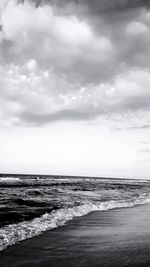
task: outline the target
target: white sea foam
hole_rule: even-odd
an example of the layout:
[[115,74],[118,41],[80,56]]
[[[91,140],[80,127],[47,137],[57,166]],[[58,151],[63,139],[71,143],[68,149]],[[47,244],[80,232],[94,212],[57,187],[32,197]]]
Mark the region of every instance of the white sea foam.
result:
[[0,250],[3,250],[12,245],[21,241],[41,234],[41,233],[46,231],[63,225],[67,222],[71,220],[75,217],[77,217],[85,215],[93,211],[101,211],[118,208],[127,207],[132,207],[136,205],[148,203],[150,202],[150,198],[143,199],[143,195],[142,197],[135,200],[131,202],[115,201],[102,202],[97,203],[87,202],[84,204],[79,206],[75,206],[70,208],[63,208],[59,210],[53,212],[49,214],[47,213],[40,217],[41,218],[36,218],[32,220],[6,226],[0,229]]
[[0,177],[0,182],[16,182],[22,180],[20,178],[16,177]]

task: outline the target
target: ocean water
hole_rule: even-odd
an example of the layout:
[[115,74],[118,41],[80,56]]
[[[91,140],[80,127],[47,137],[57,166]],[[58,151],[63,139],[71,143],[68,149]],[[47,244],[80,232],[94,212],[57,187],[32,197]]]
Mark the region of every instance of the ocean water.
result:
[[64,177],[46,177],[42,176],[38,177],[28,176],[29,177],[17,176],[15,177],[0,177],[0,250],[6,249],[9,246],[42,233],[43,232],[63,225],[75,217],[82,216],[96,210],[100,210],[101,211],[111,209],[127,207],[144,204],[150,202],[150,181],[144,180],[106,179],[98,178]]

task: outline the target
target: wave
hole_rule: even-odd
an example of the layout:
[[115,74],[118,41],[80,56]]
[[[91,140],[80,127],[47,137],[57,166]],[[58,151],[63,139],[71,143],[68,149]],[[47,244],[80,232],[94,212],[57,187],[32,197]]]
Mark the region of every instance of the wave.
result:
[[26,221],[15,224],[8,225],[0,229],[0,251],[1,251],[7,248],[7,247],[17,243],[23,240],[28,239],[41,234],[42,233],[48,230],[50,230],[56,228],[65,224],[69,221],[76,217],[79,217],[87,214],[93,211],[101,211],[119,208],[128,207],[134,207],[132,206],[143,204],[150,203],[150,198],[143,199],[142,197],[141,197],[137,199],[131,202],[131,201],[127,202],[119,201],[121,202],[116,201],[98,202],[94,203],[90,202],[86,202],[86,203],[79,206],[75,206],[70,208],[62,208],[58,210],[55,210],[50,213],[46,213],[40,217],[34,219],[30,221]]
[[13,201],[13,202],[20,206],[36,207],[40,207],[49,206],[49,203],[45,201],[42,201],[42,199],[40,200],[41,199],[36,200],[38,199],[28,199],[18,198]]

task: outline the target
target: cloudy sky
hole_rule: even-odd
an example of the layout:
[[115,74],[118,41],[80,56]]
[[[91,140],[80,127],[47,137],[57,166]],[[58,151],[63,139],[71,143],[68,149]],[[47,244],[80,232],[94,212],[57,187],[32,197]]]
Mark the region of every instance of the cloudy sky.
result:
[[150,29],[150,7],[149,0],[36,0],[0,0],[0,172],[82,175],[122,177],[150,178]]

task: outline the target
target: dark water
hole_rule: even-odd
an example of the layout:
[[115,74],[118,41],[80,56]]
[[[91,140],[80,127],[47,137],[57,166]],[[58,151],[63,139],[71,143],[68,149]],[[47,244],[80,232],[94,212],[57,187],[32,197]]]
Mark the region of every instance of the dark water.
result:
[[129,207],[150,202],[150,181],[127,180],[107,179],[81,178],[75,178],[46,177],[42,177],[27,177],[29,178],[19,177],[8,178],[6,177],[0,178],[0,250],[4,249],[8,246],[16,243],[20,241],[40,234],[45,231],[62,225],[75,217],[82,216],[95,210],[106,210],[121,207]]

